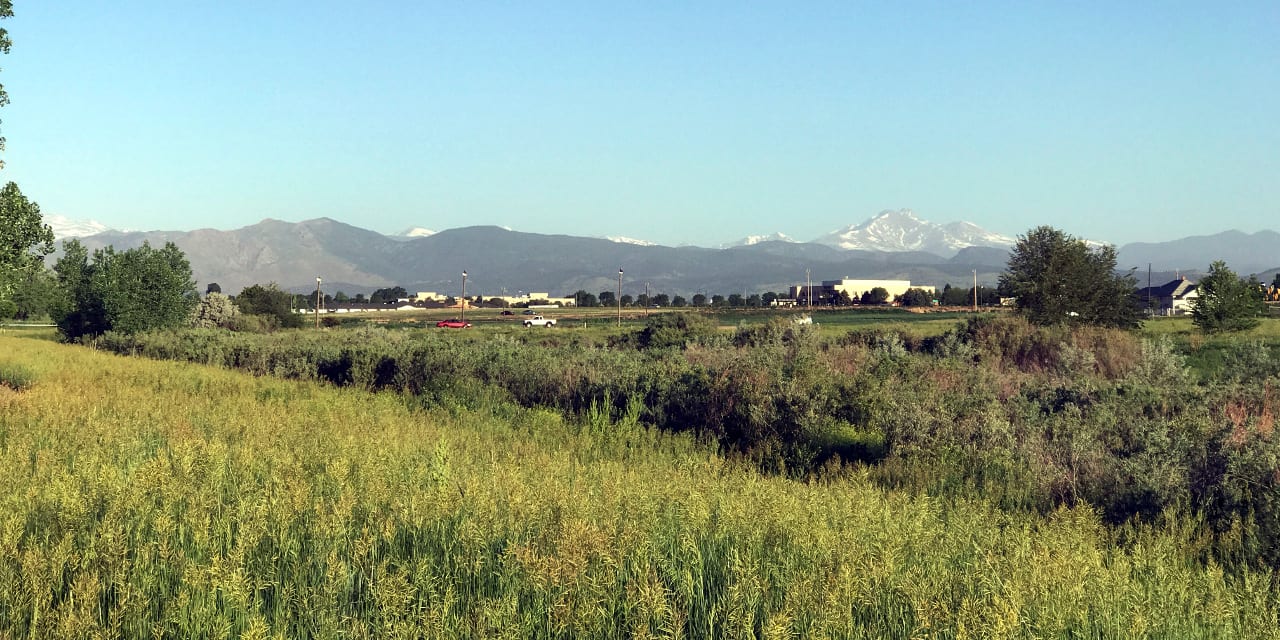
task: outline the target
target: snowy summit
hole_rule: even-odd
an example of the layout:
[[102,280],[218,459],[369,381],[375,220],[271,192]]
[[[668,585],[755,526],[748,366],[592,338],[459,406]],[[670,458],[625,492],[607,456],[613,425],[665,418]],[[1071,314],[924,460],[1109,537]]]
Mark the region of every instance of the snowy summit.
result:
[[74,220],[61,215],[49,215],[44,217],[44,223],[51,228],[56,240],[74,237],[86,237],[110,230],[105,224],[92,220]]
[[436,231],[421,227],[412,227],[392,236],[398,238],[409,239],[414,238],[427,237],[435,234]]
[[776,241],[783,242],[794,243],[798,241],[781,232],[775,232],[775,233],[763,235],[749,235],[739,240],[722,246],[722,248],[726,248],[755,245],[764,242]]
[[837,230],[818,238],[814,242],[848,250],[903,251],[923,251],[950,258],[963,248],[975,246],[1006,248],[1012,247],[1017,239],[984,230],[970,222],[958,222],[946,224],[933,223],[919,218],[909,209],[887,210],[860,224]]
[[628,244],[640,246],[658,246],[654,242],[622,236],[607,236],[603,238],[616,243],[624,244]]

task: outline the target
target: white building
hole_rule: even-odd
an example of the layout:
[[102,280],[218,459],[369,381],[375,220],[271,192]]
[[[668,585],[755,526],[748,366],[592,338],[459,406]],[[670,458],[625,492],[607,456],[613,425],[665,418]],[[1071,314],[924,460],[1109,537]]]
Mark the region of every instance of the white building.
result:
[[[856,301],[865,293],[877,288],[882,288],[888,292],[890,302],[910,289],[920,289],[930,293],[936,293],[936,288],[931,285],[912,284],[909,280],[889,280],[853,279],[846,278],[837,280],[823,280],[820,286],[813,286],[812,297],[815,304],[828,299],[834,295],[846,294],[850,300]],[[802,284],[790,287],[789,296],[801,302],[807,302],[810,294]]]

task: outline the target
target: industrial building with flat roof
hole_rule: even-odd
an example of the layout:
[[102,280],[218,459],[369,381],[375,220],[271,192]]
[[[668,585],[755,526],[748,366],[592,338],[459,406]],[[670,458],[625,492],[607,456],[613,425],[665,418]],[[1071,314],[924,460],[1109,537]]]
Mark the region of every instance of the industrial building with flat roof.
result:
[[[909,280],[866,280],[845,278],[837,280],[823,280],[820,286],[812,286],[812,300],[816,302],[820,300],[827,300],[842,293],[846,294],[850,300],[858,300],[861,295],[876,288],[882,288],[888,292],[890,302],[910,289],[920,289],[930,293],[936,293],[936,288],[931,285],[912,284]],[[809,300],[809,290],[803,285],[790,286],[789,297],[801,302]]]

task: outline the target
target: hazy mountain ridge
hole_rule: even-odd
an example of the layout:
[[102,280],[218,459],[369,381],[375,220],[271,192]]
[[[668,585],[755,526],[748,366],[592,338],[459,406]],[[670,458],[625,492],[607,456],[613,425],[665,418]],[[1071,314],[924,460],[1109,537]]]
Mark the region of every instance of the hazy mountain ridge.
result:
[[[994,283],[1007,261],[1009,246],[969,246],[943,253],[844,248],[828,244],[772,239],[720,249],[627,243],[612,239],[520,232],[497,226],[462,227],[414,237],[389,236],[325,218],[293,223],[268,219],[241,229],[137,232],[104,231],[81,239],[91,250],[110,244],[124,250],[148,241],[155,246],[171,240],[186,252],[201,288],[214,281],[231,294],[250,284],[275,282],[287,289],[313,292],[317,275],[326,291],[367,292],[379,287],[400,285],[412,290],[460,293],[461,271],[468,270],[468,293],[491,295],[535,290],[564,295],[582,288],[593,293],[616,289],[618,267],[624,268],[624,293],[655,292],[674,294],[780,291],[804,280],[806,268],[814,281],[842,278],[908,279],[925,285],[968,284],[977,270],[980,282]],[[1119,268],[1138,268],[1140,280],[1149,261],[1156,272],[1202,273],[1214,259],[1225,259],[1239,274],[1261,273],[1276,267],[1274,247],[1280,246],[1280,234],[1268,231],[1249,235],[1234,231],[1161,243],[1134,243],[1119,249]],[[909,239],[911,229],[943,227],[891,211],[853,228],[871,229],[902,244],[923,244]],[[906,222],[894,232],[887,223]],[[990,238],[999,234],[972,233]]]
[[1118,268],[1135,268],[1145,272],[1148,264],[1157,271],[1192,271],[1205,272],[1213,261],[1224,260],[1235,273],[1243,275],[1266,272],[1280,266],[1280,232],[1265,230],[1250,234],[1234,230],[1206,236],[1193,236],[1166,242],[1137,242],[1127,244],[1117,250]]

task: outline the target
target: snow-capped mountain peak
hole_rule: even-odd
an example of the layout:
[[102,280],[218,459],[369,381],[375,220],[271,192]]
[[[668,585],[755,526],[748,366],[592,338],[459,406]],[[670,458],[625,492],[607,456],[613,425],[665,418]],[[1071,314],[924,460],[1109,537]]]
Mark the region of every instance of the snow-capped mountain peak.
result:
[[776,241],[794,243],[798,241],[781,232],[775,232],[775,233],[763,235],[749,235],[734,242],[722,245],[722,248],[726,248],[755,245],[763,242]]
[[107,226],[94,220],[76,220],[60,215],[48,215],[43,218],[43,222],[51,228],[56,240],[73,237],[85,237],[110,230]]
[[421,227],[411,227],[394,235],[393,237],[403,238],[407,239],[414,238],[427,237],[435,234],[437,231]]
[[624,244],[628,244],[640,246],[656,246],[656,243],[644,240],[621,236],[607,236],[603,238],[616,243]]
[[973,246],[1012,247],[1017,239],[984,230],[970,222],[958,222],[946,224],[933,223],[919,218],[909,209],[884,211],[863,223],[836,230],[817,239],[813,242],[850,250],[905,251],[923,251],[947,257],[952,256],[961,249]]

